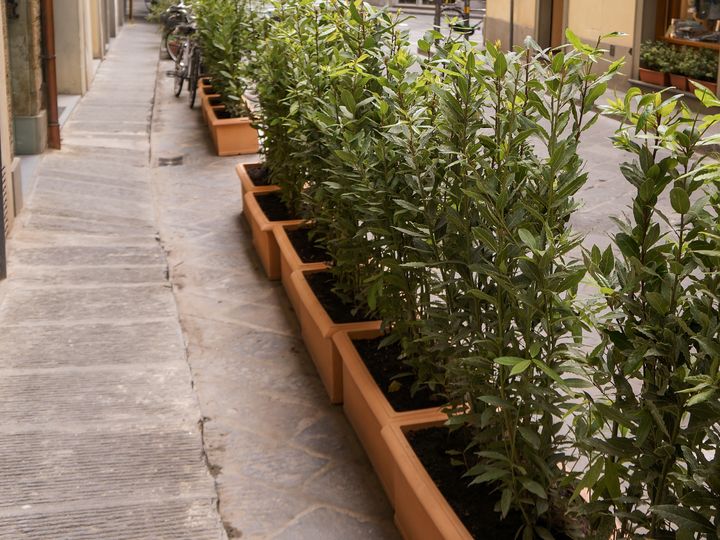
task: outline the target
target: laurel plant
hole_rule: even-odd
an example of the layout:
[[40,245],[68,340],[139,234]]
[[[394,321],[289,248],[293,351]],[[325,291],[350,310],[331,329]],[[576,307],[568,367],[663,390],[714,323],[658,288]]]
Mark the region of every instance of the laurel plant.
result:
[[569,31],[572,48],[546,52],[530,41],[520,50],[504,54],[490,44],[479,54],[470,46],[457,46],[443,63],[444,82],[438,90],[441,114],[436,128],[443,134],[444,175],[437,198],[442,202],[446,220],[433,240],[438,245],[439,259],[427,262],[433,266],[435,308],[426,328],[426,339],[432,340],[447,363],[444,384],[452,404],[449,424],[470,429],[471,443],[465,455],[470,482],[485,484],[498,495],[497,509],[504,518],[511,514],[522,524],[518,533],[524,538],[551,538],[553,531],[580,538],[589,533],[586,524],[567,504],[576,476],[571,472],[576,456],[564,419],[577,407],[577,392],[588,383],[582,377],[583,354],[577,345],[585,326],[575,307],[576,288],[585,271],[572,255],[581,241],[567,223],[576,207],[573,197],[588,178],[577,150],[582,136],[598,117],[592,107],[622,63],[618,61],[599,73],[592,68],[602,59],[603,50],[583,44]]
[[[642,96],[636,88],[609,105],[608,111],[624,119],[614,138],[615,145],[628,153],[633,159],[620,167],[625,178],[636,190],[629,216],[617,219],[618,231],[612,238],[614,244],[603,251],[596,247],[586,254],[586,263],[606,300],[607,308],[600,316],[599,326],[603,340],[593,354],[600,397],[595,400],[592,420],[587,426],[585,442],[590,462],[581,487],[591,490],[593,505],[605,515],[600,524],[619,538],[718,538],[720,531],[720,405],[718,399],[720,395],[720,251],[718,247],[718,156],[699,151],[718,141],[717,135],[710,135],[720,118],[707,111],[705,115],[693,114],[679,98],[658,93]],[[702,86],[695,93],[706,107],[720,106],[718,99]]]

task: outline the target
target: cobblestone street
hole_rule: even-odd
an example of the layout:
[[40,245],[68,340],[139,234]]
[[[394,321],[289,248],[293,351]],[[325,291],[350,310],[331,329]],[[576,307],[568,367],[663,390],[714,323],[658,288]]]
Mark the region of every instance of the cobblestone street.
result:
[[[94,84],[63,129],[63,150],[46,153],[39,166],[34,189],[9,244],[9,279],[0,284],[0,463],[0,539],[181,539],[398,540],[390,506],[341,408],[330,404],[301,340],[298,327],[280,283],[266,280],[240,213],[242,206],[235,165],[241,161],[255,161],[258,157],[220,158],[215,155],[199,110],[189,110],[186,95],[173,97],[170,61],[159,58],[160,35],[155,26],[139,20],[125,26],[99,69]],[[603,117],[590,131],[582,150],[591,179],[581,194],[585,208],[574,218],[578,230],[588,235],[588,243],[604,243],[613,216],[623,211],[616,200],[628,201],[630,188],[618,174],[622,155],[608,141],[618,123]]]

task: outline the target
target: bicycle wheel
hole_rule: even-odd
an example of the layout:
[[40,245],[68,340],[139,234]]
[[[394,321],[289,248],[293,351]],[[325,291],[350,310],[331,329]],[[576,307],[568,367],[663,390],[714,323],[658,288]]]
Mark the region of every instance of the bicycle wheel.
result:
[[196,45],[192,50],[189,68],[188,86],[189,96],[189,105],[191,109],[194,107],[200,75],[201,60],[200,55],[200,50]]
[[162,44],[164,48],[171,60],[176,61],[180,53],[183,46],[185,37],[180,33],[176,27],[166,32],[163,37],[163,42]]
[[180,50],[179,55],[175,62],[174,81],[174,93],[176,97],[179,97],[182,91],[184,81],[187,76],[187,66],[185,63],[185,51],[186,47],[184,46]]

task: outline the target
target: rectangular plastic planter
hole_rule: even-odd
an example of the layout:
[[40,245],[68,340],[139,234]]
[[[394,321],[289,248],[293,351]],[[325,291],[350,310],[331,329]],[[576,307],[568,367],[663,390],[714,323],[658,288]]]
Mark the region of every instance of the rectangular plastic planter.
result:
[[259,139],[257,129],[253,127],[251,118],[217,118],[217,112],[224,110],[224,106],[206,106],[207,115],[207,119],[216,151],[218,156],[228,156],[246,154],[254,154],[258,152],[259,148]]
[[442,425],[443,419],[420,418],[411,420],[401,419],[392,422],[383,428],[382,435],[390,451],[395,467],[393,482],[395,517],[395,523],[405,540],[473,540],[471,535],[439,490],[425,469],[405,436],[405,432]]
[[289,299],[293,308],[296,312],[301,308],[298,293],[291,278],[292,273],[299,270],[323,270],[327,268],[327,264],[322,262],[314,263],[307,263],[303,262],[296,252],[293,245],[288,236],[287,231],[295,229],[298,227],[275,227],[274,231],[275,239],[279,249],[280,265],[280,278]]
[[268,278],[272,280],[279,280],[281,275],[280,266],[280,255],[274,231],[274,227],[298,227],[306,223],[302,219],[278,221],[270,221],[259,206],[256,197],[269,194],[260,192],[250,192],[245,195],[243,201],[243,211],[251,227],[253,244]]
[[318,270],[298,270],[292,273],[290,279],[297,294],[298,304],[296,314],[299,320],[303,339],[307,349],[314,363],[332,403],[341,403],[343,396],[342,360],[332,338],[334,334],[340,331],[379,331],[382,321],[366,321],[347,323],[335,323],[327,313],[313,292],[306,278],[306,274],[322,271]]
[[252,168],[262,167],[262,163],[258,162],[254,162],[250,163],[241,163],[236,166],[236,172],[240,182],[242,195],[243,199],[246,193],[255,192],[267,192],[278,191],[280,187],[274,184],[262,185],[258,186],[253,183],[250,177],[248,170]]
[[393,478],[396,467],[387,444],[382,435],[382,429],[393,422],[400,422],[426,420],[442,421],[446,418],[438,407],[402,412],[395,411],[377,384],[361,358],[352,340],[357,339],[370,339],[380,336],[380,331],[343,331],[335,333],[332,339],[342,359],[343,409],[362,444],[391,502],[394,506],[395,493],[393,487]]

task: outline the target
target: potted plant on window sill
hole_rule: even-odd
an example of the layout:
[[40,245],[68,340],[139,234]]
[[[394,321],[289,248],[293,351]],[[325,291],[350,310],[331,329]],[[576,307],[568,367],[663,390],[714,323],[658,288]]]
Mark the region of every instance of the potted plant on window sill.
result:
[[672,68],[671,59],[674,55],[674,51],[670,45],[664,42],[658,41],[646,41],[641,45],[640,58],[641,65],[639,69],[639,76],[641,81],[658,86],[667,86],[668,82],[668,72]]

